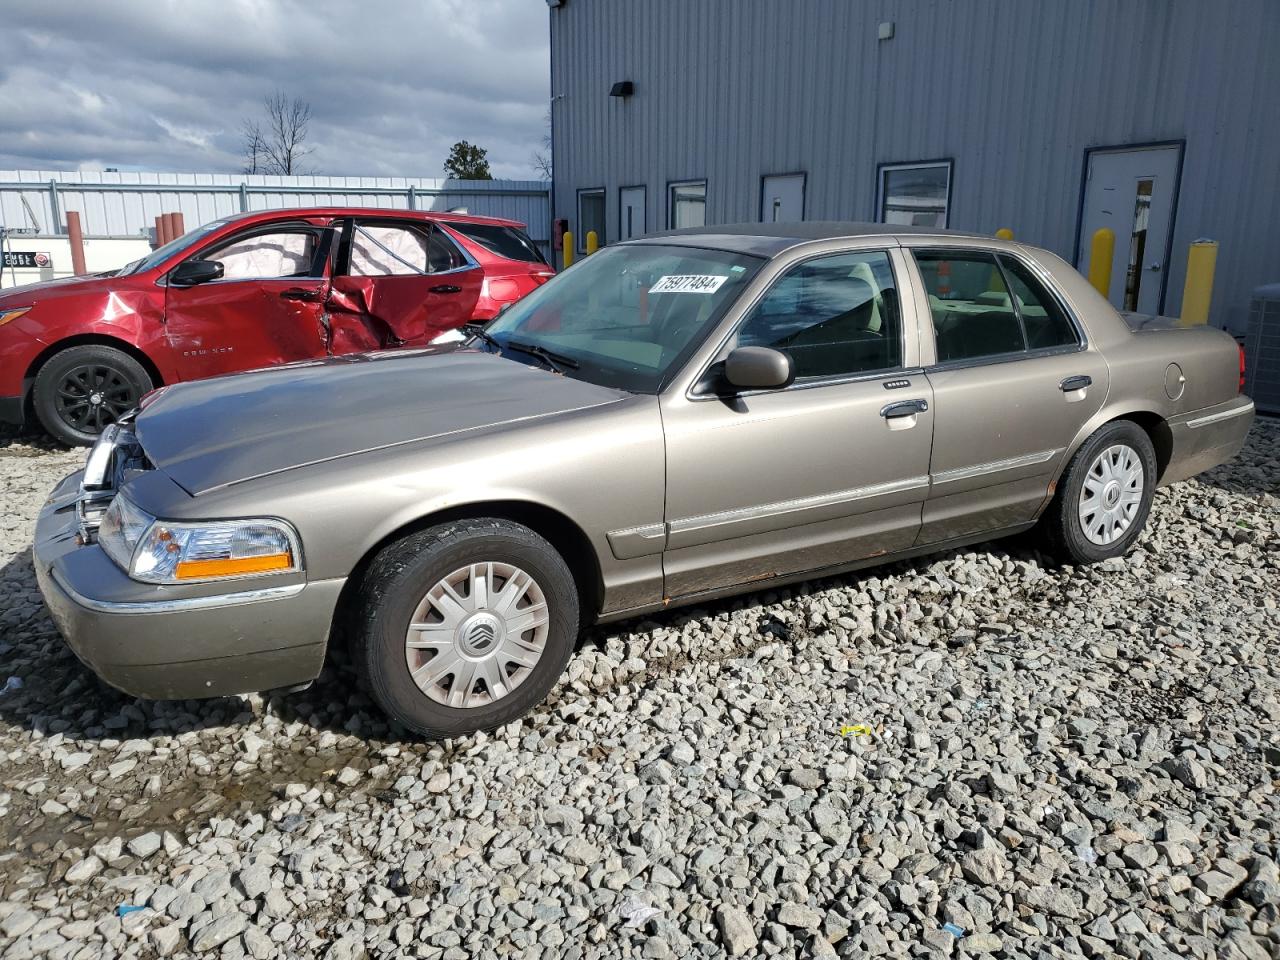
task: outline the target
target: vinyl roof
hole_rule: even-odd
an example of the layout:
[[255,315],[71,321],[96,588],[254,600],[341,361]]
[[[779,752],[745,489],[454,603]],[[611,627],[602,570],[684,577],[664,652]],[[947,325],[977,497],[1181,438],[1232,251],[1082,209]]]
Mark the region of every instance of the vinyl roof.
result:
[[654,233],[629,243],[646,243],[658,241],[727,250],[759,256],[772,257],[785,250],[806,242],[818,240],[907,235],[948,237],[966,237],[987,240],[992,238],[972,233],[904,225],[848,221],[805,221],[793,223],[747,223],[678,229]]

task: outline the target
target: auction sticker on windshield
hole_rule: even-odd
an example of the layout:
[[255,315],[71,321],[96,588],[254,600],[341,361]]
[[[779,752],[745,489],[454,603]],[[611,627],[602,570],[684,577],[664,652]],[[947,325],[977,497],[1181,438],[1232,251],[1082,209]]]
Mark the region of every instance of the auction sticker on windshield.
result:
[[727,276],[711,275],[667,275],[660,278],[650,289],[649,293],[677,293],[714,294],[728,278]]

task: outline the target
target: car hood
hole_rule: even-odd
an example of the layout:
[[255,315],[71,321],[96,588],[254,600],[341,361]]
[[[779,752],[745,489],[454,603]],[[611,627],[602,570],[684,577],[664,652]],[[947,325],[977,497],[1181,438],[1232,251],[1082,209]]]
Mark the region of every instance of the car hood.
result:
[[67,295],[74,295],[110,290],[113,277],[107,273],[83,276],[68,277],[24,284],[0,290],[0,309],[18,306],[28,306],[45,299]]
[[421,350],[361,354],[294,364],[177,385],[150,399],[136,419],[136,435],[150,462],[194,496],[232,484],[387,447],[546,417],[618,401],[627,395],[474,349],[445,346]]

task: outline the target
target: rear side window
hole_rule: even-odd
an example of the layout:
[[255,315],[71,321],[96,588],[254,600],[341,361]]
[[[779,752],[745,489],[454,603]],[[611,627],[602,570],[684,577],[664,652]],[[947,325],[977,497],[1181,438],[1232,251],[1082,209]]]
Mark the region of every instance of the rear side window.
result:
[[777,280],[744,321],[738,335],[738,346],[767,346],[790,354],[798,379],[854,375],[899,367],[902,361],[902,340],[899,301],[892,269],[886,252],[872,251],[823,257],[801,263]]
[[349,273],[353,276],[376,277],[380,276],[419,275],[438,273],[466,266],[468,261],[458,246],[439,229],[398,224],[381,224],[366,222],[356,224],[352,240]]
[[1034,277],[1026,266],[1014,258],[1001,256],[1000,261],[1005,270],[1005,275],[1013,291],[1017,308],[1024,325],[1028,347],[1032,350],[1079,345],[1079,338],[1075,328],[1057,299],[1050,295],[1041,282]]
[[428,249],[428,260],[429,272],[437,273],[461,268],[467,266],[467,260],[458,246],[439,229],[432,229]]
[[918,251],[916,258],[928,295],[935,335],[938,362],[978,359],[1025,351],[1026,347],[1021,326],[1002,272],[993,256],[985,252],[949,251]]
[[428,272],[428,235],[426,231],[399,225],[384,225],[369,223],[357,223],[352,240],[349,271],[351,275],[369,277],[403,275],[420,275]]
[[516,228],[500,225],[450,222],[448,228],[475,242],[493,254],[507,259],[535,263],[546,263],[545,259],[532,240],[522,231]]

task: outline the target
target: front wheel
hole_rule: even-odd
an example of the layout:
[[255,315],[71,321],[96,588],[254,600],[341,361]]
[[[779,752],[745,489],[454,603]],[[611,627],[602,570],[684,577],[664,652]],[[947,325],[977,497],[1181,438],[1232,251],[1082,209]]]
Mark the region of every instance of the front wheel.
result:
[[145,368],[129,354],[115,348],[98,344],[86,344],[64,349],[45,362],[38,372],[33,389],[33,403],[36,417],[47,432],[60,441],[72,446],[91,444],[107,425],[114,422],[137,406],[139,400],[155,386]]
[[1129,549],[1144,527],[1153,500],[1156,477],[1156,458],[1150,438],[1142,428],[1130,421],[1116,421],[1103,426],[1088,438],[1070,461],[1043,521],[1045,535],[1052,552],[1062,561],[1078,564],[1089,564],[1121,555]]
[[383,550],[373,561],[363,581],[362,610],[353,639],[354,660],[372,696],[385,712],[411,731],[432,738],[448,738],[493,728],[522,717],[549,693],[569,660],[578,631],[578,597],[574,579],[563,559],[548,542],[524,526],[500,519],[482,518],[446,523],[411,535]]

